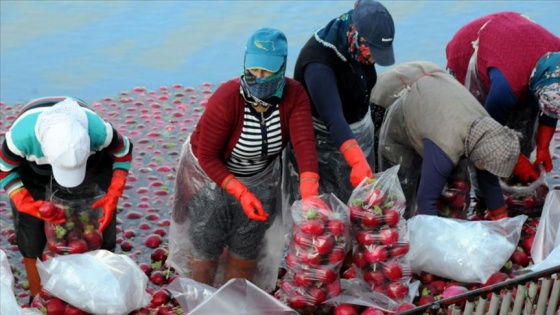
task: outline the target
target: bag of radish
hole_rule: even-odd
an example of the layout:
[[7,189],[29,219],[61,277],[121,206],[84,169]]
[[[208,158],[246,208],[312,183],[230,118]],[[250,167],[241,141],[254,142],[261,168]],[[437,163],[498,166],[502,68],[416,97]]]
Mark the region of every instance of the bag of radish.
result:
[[455,168],[449,177],[437,203],[438,216],[461,219],[467,219],[467,211],[470,205],[470,201],[471,185],[467,159],[462,159]]
[[361,281],[374,292],[381,293],[397,303],[409,300],[409,285],[412,274],[410,266],[402,261],[402,257],[409,251],[409,243],[405,240],[406,230],[406,220],[402,217],[406,207],[406,202],[397,175],[399,166],[397,165],[375,175],[375,179],[368,179],[362,182],[352,193],[349,202],[353,238],[353,264],[357,279]]
[[295,201],[291,208],[292,216],[294,220],[293,233],[285,259],[287,271],[280,282],[280,289],[275,293],[275,297],[302,314],[314,314],[316,307],[326,300],[339,294],[341,290],[339,271],[350,246],[349,237],[350,220],[347,206],[332,194],[324,194],[309,201]]
[[92,209],[91,205],[102,196],[102,192],[96,185],[79,190],[70,192],[56,191],[52,192],[49,188],[46,195],[51,197],[45,202],[39,211],[42,212],[55,211],[59,217],[63,217],[67,220],[61,224],[55,224],[47,222],[44,225],[47,242],[45,254],[48,257],[59,255],[83,253],[89,251],[100,249],[103,241],[102,233],[98,230],[99,226],[98,220],[102,210],[100,209]]
[[549,188],[546,182],[546,173],[542,171],[539,178],[533,182],[527,185],[522,183],[514,176],[504,179],[500,179],[500,183],[509,215],[514,216],[523,214],[532,217],[540,217],[543,209],[544,202],[549,191]]

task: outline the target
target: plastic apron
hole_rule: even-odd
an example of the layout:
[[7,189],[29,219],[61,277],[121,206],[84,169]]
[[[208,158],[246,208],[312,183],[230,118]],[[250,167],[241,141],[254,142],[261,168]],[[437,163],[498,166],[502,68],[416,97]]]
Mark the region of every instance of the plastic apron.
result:
[[400,109],[406,98],[406,94],[400,97],[389,107],[380,131],[379,140],[378,161],[381,172],[385,171],[390,168],[396,165],[400,165],[398,172],[399,179],[403,193],[406,199],[407,206],[403,215],[406,220],[417,212],[417,189],[420,177],[422,162],[422,157],[414,150],[412,145],[409,140],[409,136],[402,125],[405,120]]
[[[224,243],[224,247],[214,248],[221,260],[228,249],[246,259],[259,259],[258,267],[253,282],[264,290],[274,288],[280,263],[283,241],[281,233],[271,233],[271,226],[278,226],[279,193],[281,172],[279,159],[277,159],[259,173],[250,177],[237,177],[253,193],[258,197],[269,217],[266,222],[252,220],[247,218],[238,200],[229,194],[208,177],[193,154],[189,136],[183,145],[176,178],[169,238],[169,256],[167,262],[183,276],[188,275],[187,258],[193,256],[198,259],[212,259],[216,257],[206,257],[203,248],[209,244],[219,244]],[[219,285],[223,278],[223,261],[220,261],[215,281]],[[258,257],[244,257],[246,252],[258,252]]]
[[[350,183],[349,179],[351,170],[340,151],[333,143],[329,132],[324,124],[319,120],[314,117],[314,131],[318,158],[320,181],[320,193],[333,193],[338,198],[346,204],[354,188]],[[297,160],[290,144],[284,152],[283,159],[282,199],[285,205],[284,210],[289,210],[289,206],[296,200],[300,199],[299,184],[299,173],[297,167]],[[349,125],[357,141],[362,149],[371,168],[373,169],[375,164],[374,143],[374,136],[375,130],[369,108],[368,111],[362,120]],[[285,223],[291,221],[291,213],[283,214]]]

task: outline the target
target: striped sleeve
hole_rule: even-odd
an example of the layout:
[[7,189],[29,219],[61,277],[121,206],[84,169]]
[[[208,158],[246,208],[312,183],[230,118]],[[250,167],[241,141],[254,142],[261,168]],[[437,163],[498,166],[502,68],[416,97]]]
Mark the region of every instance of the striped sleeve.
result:
[[[9,149],[8,145],[7,140],[3,140],[2,147],[0,153],[0,186],[9,196],[12,191],[23,186],[17,168],[22,162],[24,158],[15,154]],[[9,137],[8,132],[5,136]]]
[[117,130],[113,128],[111,124],[105,121],[93,111],[88,109],[87,111],[88,119],[88,130],[92,144],[92,151],[98,151],[105,150],[114,157],[113,170],[119,169],[128,172],[131,164],[133,147],[129,139],[125,136],[120,134]]

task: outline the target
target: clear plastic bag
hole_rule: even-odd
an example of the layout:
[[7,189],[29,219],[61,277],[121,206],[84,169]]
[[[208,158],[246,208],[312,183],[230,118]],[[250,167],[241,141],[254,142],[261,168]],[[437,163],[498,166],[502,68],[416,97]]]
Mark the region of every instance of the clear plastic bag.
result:
[[102,233],[98,230],[99,226],[98,220],[102,211],[101,209],[92,209],[91,205],[104,195],[96,184],[71,193],[61,190],[51,191],[50,187],[47,190],[48,202],[52,203],[56,211],[63,211],[66,221],[61,225],[45,222],[45,233],[47,240],[47,248],[46,255],[51,256],[82,253],[99,249],[101,248],[103,241]]
[[500,270],[512,255],[518,244],[523,224],[528,217],[524,215],[493,221],[470,221],[426,215],[418,215],[408,220],[408,236],[410,244],[410,252],[404,257],[410,264],[414,272],[418,274],[423,271],[442,277],[461,282],[474,283],[484,283],[494,273]]
[[129,256],[115,254],[105,250],[96,250],[87,253],[70,255],[62,255],[51,258],[44,262],[38,260],[37,265],[43,289],[68,303],[89,313],[98,314],[127,314],[149,304],[151,297],[146,291],[148,281],[148,277]]
[[183,277],[176,277],[167,287],[167,288],[175,299],[177,300],[184,312],[188,312],[193,309],[213,295],[217,290],[215,287],[200,283],[192,279]]
[[296,311],[283,304],[267,293],[246,279],[232,279],[219,288],[216,292],[196,306],[195,308],[188,311],[188,315],[226,314],[231,315],[259,315],[263,314],[280,315],[299,315]]
[[7,256],[3,250],[0,250],[0,314],[12,314],[16,315],[23,314],[22,308],[20,307],[14,294],[14,280],[12,272],[8,261]]
[[544,205],[531,250],[531,257],[534,263],[538,263],[546,259],[549,254],[556,248],[560,247],[560,190],[552,190],[547,196]]
[[478,38],[473,44],[474,51],[469,61],[465,79],[465,83],[464,85],[479,102],[483,105],[487,97],[487,93],[483,86],[483,85],[478,76],[477,58],[478,50]]
[[349,201],[350,216],[352,225],[353,239],[353,264],[357,277],[365,287],[384,296],[384,300],[391,300],[398,304],[404,302],[409,302],[409,285],[412,275],[410,266],[401,259],[409,250],[409,242],[405,240],[406,230],[406,221],[403,216],[406,206],[406,202],[397,174],[400,166],[395,166],[385,171],[375,174],[375,180],[366,179],[355,189]]
[[350,222],[348,208],[334,194],[323,194],[310,202],[298,200],[292,205],[291,210],[294,222],[293,233],[285,259],[287,270],[280,283],[280,288],[275,295],[278,299],[294,309],[298,309],[302,313],[307,313],[327,299],[340,294],[340,279],[339,272],[349,247],[350,241]]

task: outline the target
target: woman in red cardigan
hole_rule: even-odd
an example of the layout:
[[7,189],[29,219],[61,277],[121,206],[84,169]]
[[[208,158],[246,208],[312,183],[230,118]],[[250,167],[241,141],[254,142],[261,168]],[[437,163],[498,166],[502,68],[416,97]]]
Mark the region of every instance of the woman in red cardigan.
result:
[[303,87],[297,82],[284,76],[286,67],[287,41],[283,33],[275,29],[264,28],[257,31],[251,36],[246,45],[243,75],[221,85],[209,99],[206,110],[189,139],[185,143],[178,171],[172,224],[185,224],[187,243],[187,272],[190,278],[213,286],[220,254],[227,248],[224,283],[233,278],[243,278],[251,280],[256,270],[261,251],[264,247],[265,234],[281,210],[279,197],[280,183],[280,166],[279,157],[284,147],[290,142],[296,152],[301,179],[300,190],[303,200],[318,195],[318,169],[309,99]]
[[[457,80],[466,86],[479,100],[491,116],[500,123],[521,132],[524,136],[521,153],[513,173],[526,183],[539,178],[540,166],[547,172],[552,171],[552,162],[549,147],[560,114],[560,66],[558,61],[560,52],[560,38],[526,17],[516,12],[500,12],[481,17],[463,26],[454,36],[446,47],[447,67]],[[527,159],[535,147],[536,140],[536,160],[532,163]]]

